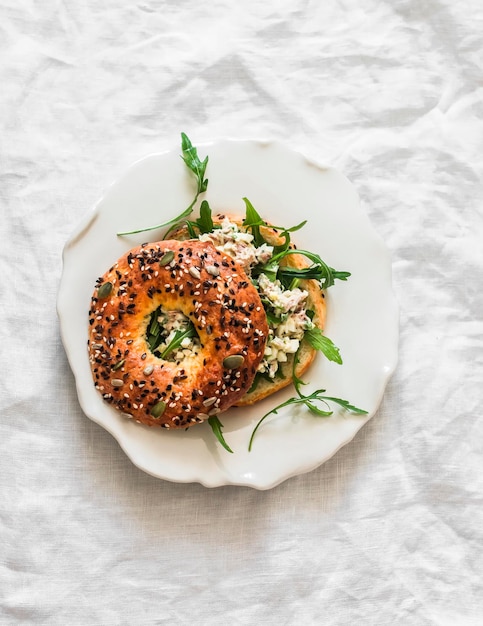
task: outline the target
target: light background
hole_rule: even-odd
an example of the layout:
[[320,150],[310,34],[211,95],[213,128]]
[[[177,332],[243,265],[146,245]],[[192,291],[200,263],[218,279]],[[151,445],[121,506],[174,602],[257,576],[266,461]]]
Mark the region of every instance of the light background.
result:
[[[212,2],[207,4],[184,1],[95,2],[3,0],[0,9],[0,274],[0,356],[0,623],[5,624],[170,624],[478,625],[483,623],[483,426],[481,417],[483,372],[483,213],[482,209],[483,131],[483,9],[479,0],[314,1]],[[215,489],[162,482],[135,469],[111,437],[82,414],[60,338],[55,308],[63,244],[83,215],[131,162],[149,153],[176,147],[182,129],[197,143],[223,137],[277,139],[341,170],[354,184],[375,227],[393,255],[394,288],[401,307],[400,360],[379,412],[347,446],[321,468],[290,480],[268,492],[229,487]]]

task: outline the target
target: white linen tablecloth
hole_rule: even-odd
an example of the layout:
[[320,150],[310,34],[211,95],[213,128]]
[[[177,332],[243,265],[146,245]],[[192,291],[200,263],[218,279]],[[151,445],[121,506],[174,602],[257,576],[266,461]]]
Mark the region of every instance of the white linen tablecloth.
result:
[[[195,3],[184,0],[49,2],[3,0],[0,7],[1,346],[0,411],[0,623],[70,625],[205,624],[466,626],[483,624],[483,295],[483,122],[483,6],[480,0],[309,1],[299,0]],[[395,291],[400,304],[400,359],[379,411],[350,444],[317,470],[289,480],[267,492],[229,486],[210,490],[196,484],[175,484],[149,477],[131,464],[113,438],[83,415],[61,341],[55,307],[64,241],[111,181],[142,155],[177,147],[183,130],[197,143],[221,137],[278,139],[320,161],[336,166],[352,180],[373,223],[392,253]]]

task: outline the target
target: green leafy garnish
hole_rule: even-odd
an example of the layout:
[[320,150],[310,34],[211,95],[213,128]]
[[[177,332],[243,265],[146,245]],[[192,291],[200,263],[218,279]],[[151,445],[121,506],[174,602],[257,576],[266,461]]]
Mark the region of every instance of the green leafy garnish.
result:
[[[333,414],[328,402],[336,403],[348,411],[359,415],[367,414],[367,411],[354,406],[347,401],[342,399],[323,395],[326,389],[319,389],[308,395],[299,395],[291,398],[267,412],[258,422],[252,432],[249,443],[248,450],[251,451],[254,438],[256,433],[261,425],[267,417],[273,414],[278,414],[278,411],[286,406],[300,404],[306,405],[312,413],[323,417],[327,417]],[[315,402],[321,402],[328,410],[321,409],[312,404]]]
[[179,348],[182,342],[186,338],[191,338],[197,336],[196,330],[190,321],[187,330],[180,330],[176,331],[175,335],[167,346],[160,354],[160,358],[165,359],[169,356],[170,353]]
[[197,150],[193,145],[185,133],[181,133],[182,158],[184,162],[197,178],[197,190],[194,198],[190,205],[180,214],[172,219],[157,225],[130,231],[120,232],[116,234],[119,236],[130,235],[162,228],[168,226],[172,226],[168,232],[170,232],[179,225],[193,212],[193,208],[197,201],[200,194],[206,191],[208,184],[208,179],[205,179],[206,168],[209,160],[208,156],[202,161],[198,158]]
[[197,192],[192,205],[195,203],[199,194],[206,191],[208,184],[208,180],[204,178],[209,158],[208,156],[201,162],[198,156],[197,150],[192,144],[186,134],[182,132],[181,137],[182,141],[181,145],[183,154],[182,153],[182,158],[187,166],[195,175],[197,179]]
[[249,198],[244,197],[243,200],[245,204],[246,208],[246,216],[243,222],[243,226],[250,230],[254,238],[253,242],[256,247],[258,247],[265,243],[265,239],[263,237],[260,232],[260,227],[266,224],[248,199]]
[[208,422],[213,432],[218,440],[225,450],[233,454],[233,451],[228,445],[224,438],[222,431],[223,425],[217,416],[209,417]]
[[[292,379],[297,395],[278,405],[273,409],[266,413],[258,422],[252,432],[249,442],[248,450],[251,451],[252,446],[255,435],[261,425],[266,418],[273,414],[277,414],[280,409],[290,405],[302,404],[306,406],[312,414],[322,417],[328,417],[334,413],[330,408],[329,401],[337,404],[346,410],[353,413],[365,416],[368,412],[351,404],[346,400],[330,396],[323,395],[326,390],[322,389],[317,390],[308,395],[304,395],[301,390],[301,386],[307,384],[301,378],[296,375],[296,368],[299,362],[299,350],[294,356],[292,367]],[[320,402],[324,408],[317,407],[313,402]]]
[[315,327],[305,332],[304,337],[311,346],[314,349],[323,353],[328,360],[341,364],[343,363],[340,353],[339,348],[326,336],[322,332],[319,327]]
[[261,246],[264,243],[268,243],[261,233],[260,228],[261,226],[272,229],[272,230],[281,231],[280,234],[285,240],[283,244],[274,247],[274,253],[277,253],[287,249],[290,244],[290,233],[295,232],[303,227],[307,223],[307,219],[295,226],[288,228],[268,224],[259,214],[248,199],[244,196],[243,200],[246,207],[246,215],[242,225],[248,230],[250,230],[254,238],[253,244],[257,247]]
[[200,207],[200,216],[195,222],[197,226],[201,233],[208,233],[212,232],[214,228],[214,224],[212,218],[211,210],[207,201],[203,200]]
[[[155,352],[164,341],[163,328],[158,319],[161,314],[161,307],[159,307],[151,313],[146,335],[148,344],[152,352]],[[189,338],[196,337],[197,333],[193,324],[189,321],[185,329],[176,331],[175,335],[168,345],[162,351],[158,351],[160,358],[166,359],[170,353],[179,348],[183,340],[188,337]]]
[[[350,272],[337,271],[327,265],[319,255],[306,250],[290,249],[285,249],[272,257],[268,263],[260,267],[260,271],[264,273],[269,279],[273,281],[278,278],[280,280],[285,279],[281,282],[291,281],[295,278],[306,279],[314,279],[319,281],[322,289],[326,289],[332,286],[336,279],[345,281],[350,276]],[[297,268],[286,266],[281,266],[280,263],[285,257],[292,254],[296,254],[304,256],[313,262],[312,266],[305,268]]]
[[159,307],[151,313],[151,314],[147,329],[147,341],[151,351],[153,352],[162,343],[163,339],[161,333],[162,328],[159,323],[158,318],[161,313],[161,308]]

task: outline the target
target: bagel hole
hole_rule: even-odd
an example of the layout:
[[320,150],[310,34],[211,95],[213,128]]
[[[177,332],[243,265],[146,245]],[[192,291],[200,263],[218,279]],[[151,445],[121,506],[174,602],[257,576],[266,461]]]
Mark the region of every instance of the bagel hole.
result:
[[191,358],[197,355],[200,351],[202,347],[197,331],[190,319],[179,310],[175,309],[168,309],[160,305],[150,313],[146,331],[146,341],[151,352],[157,357],[168,361],[179,362],[187,358]]

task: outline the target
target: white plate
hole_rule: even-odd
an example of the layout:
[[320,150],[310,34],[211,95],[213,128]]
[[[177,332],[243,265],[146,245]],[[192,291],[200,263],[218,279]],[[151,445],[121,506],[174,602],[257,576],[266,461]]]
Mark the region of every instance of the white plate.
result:
[[258,432],[251,453],[247,448],[251,432],[258,419],[272,407],[294,394],[291,388],[248,408],[231,409],[222,416],[225,437],[235,454],[229,454],[218,444],[208,424],[194,427],[187,431],[169,431],[144,427],[124,418],[104,401],[94,387],[87,355],[87,314],[95,281],[128,249],[145,241],[161,239],[162,230],[117,238],[117,232],[160,223],[178,215],[192,201],[196,181],[179,156],[180,150],[150,156],[132,165],[119,181],[114,183],[70,238],[64,249],[63,270],[57,304],[63,342],[76,382],[79,400],[85,414],[112,434],[135,465],[154,476],[177,482],[198,482],[210,487],[232,484],[268,489],[288,478],[309,471],[323,463],[352,438],[377,409],[397,361],[398,313],[391,286],[391,264],[388,252],[359,205],[357,194],[345,177],[332,168],[321,167],[277,143],[223,141],[198,147],[200,156],[209,155],[207,198],[213,211],[231,211],[244,215],[243,197],[248,197],[261,215],[270,222],[291,226],[307,218],[308,224],[294,236],[298,247],[318,252],[331,267],[353,273],[347,283],[339,281],[327,291],[328,319],[325,333],[340,347],[344,362],[342,366],[329,362],[320,353],[304,379],[311,381],[305,389],[325,388],[329,395],[343,398],[368,411],[368,416],[354,415],[336,408],[331,418],[317,418],[302,407],[290,407],[267,420]]

